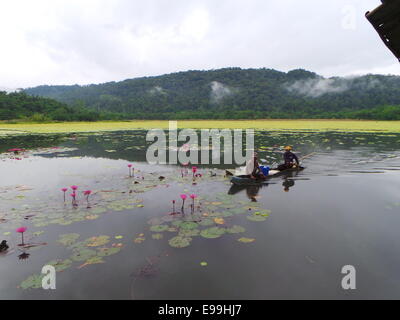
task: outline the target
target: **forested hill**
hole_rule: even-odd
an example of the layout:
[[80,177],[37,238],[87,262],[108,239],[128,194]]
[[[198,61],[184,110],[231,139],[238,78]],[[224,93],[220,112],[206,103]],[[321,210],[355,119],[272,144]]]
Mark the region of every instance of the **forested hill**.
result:
[[55,100],[49,98],[30,96],[23,92],[14,92],[8,93],[4,91],[0,91],[0,120],[14,120],[21,119],[27,121],[43,122],[55,120],[64,121],[92,121],[100,119],[106,119],[109,115],[105,113],[101,113],[83,108],[75,108]]
[[41,86],[23,90],[28,94],[52,98],[77,108],[85,107],[101,112],[105,111],[119,114],[124,118],[147,119],[200,119],[223,118],[229,119],[242,118],[347,118],[400,119],[400,76],[369,75],[349,78],[325,78],[311,72],[300,69],[285,73],[269,69],[251,69],[227,68],[218,70],[202,71],[188,71],[153,77],[130,79],[125,81],[83,86]]

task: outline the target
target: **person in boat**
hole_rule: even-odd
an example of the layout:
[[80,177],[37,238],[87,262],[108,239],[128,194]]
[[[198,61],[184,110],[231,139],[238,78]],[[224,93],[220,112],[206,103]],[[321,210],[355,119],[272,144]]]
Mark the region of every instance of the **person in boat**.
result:
[[294,167],[298,167],[299,165],[299,161],[297,155],[292,152],[292,148],[291,146],[287,146],[283,149],[285,149],[285,151],[283,155],[284,160],[284,164],[282,164],[278,166],[278,170],[281,171],[293,168]]
[[255,179],[263,179],[265,178],[264,174],[263,174],[258,162],[258,155],[256,152],[252,155],[254,156],[247,162],[246,167],[246,175],[250,176],[250,178]]

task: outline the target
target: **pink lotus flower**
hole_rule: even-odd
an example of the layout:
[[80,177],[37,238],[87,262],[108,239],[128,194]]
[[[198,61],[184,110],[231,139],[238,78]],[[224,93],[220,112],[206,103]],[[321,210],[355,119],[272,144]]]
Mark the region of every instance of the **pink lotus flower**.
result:
[[76,191],[78,188],[78,186],[74,185],[70,187],[72,188],[71,189],[74,191]]
[[183,210],[185,202],[186,198],[187,200],[187,195],[185,194],[181,194],[180,197],[181,198],[183,202],[182,203],[182,210]]
[[129,172],[129,177],[132,177],[132,170],[134,173],[134,169],[132,165],[132,164],[128,164]]
[[68,188],[62,188],[61,190],[64,194],[64,203],[66,199],[66,197],[65,199],[66,191],[68,191]]
[[85,192],[84,190],[84,195],[86,195],[87,204],[87,208],[90,208],[89,199],[89,197],[92,192],[91,190],[86,190]]
[[27,229],[27,227],[19,227],[21,228],[17,228],[16,231],[18,233],[24,233]]
[[24,245],[24,237],[23,235],[24,233],[27,229],[27,227],[19,227],[21,228],[17,228],[16,231],[17,233],[21,233],[22,240],[21,245]]
[[74,192],[69,195],[72,197],[72,202],[73,206],[77,206],[76,199],[77,194],[75,192],[74,190]]
[[191,206],[192,208],[192,212],[193,212],[195,205],[194,207],[195,199],[195,198],[199,197],[195,194],[191,194],[190,197],[193,201]]

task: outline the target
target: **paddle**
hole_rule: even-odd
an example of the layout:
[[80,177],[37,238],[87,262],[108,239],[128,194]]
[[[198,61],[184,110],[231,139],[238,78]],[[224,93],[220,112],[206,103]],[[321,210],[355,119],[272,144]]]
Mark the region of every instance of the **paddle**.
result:
[[313,152],[309,154],[299,158],[299,162],[301,160],[303,160],[313,155],[317,154],[317,152]]

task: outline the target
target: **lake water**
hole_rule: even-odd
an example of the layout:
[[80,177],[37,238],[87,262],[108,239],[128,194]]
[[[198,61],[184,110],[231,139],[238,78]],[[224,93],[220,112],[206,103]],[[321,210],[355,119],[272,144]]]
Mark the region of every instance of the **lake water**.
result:
[[[145,162],[146,141],[143,130],[96,134],[8,136],[0,138],[0,240],[6,240],[11,248],[0,254],[0,299],[309,299],[353,299],[400,298],[400,134],[376,133],[303,132],[287,133],[257,131],[255,141],[261,157],[271,164],[282,158],[281,146],[292,144],[299,156],[312,155],[303,160],[304,171],[271,179],[263,186],[233,187],[225,175],[224,166],[198,166],[199,176],[193,181],[192,172],[181,165],[152,166]],[[41,268],[48,264],[56,266],[56,290],[41,289]],[[343,291],[341,270],[347,264],[356,268],[356,290]],[[65,193],[65,203],[61,187],[79,186],[75,206],[70,189]],[[182,214],[182,193],[199,195],[194,201],[188,197]],[[23,246],[21,235],[14,230],[22,226],[26,227]],[[25,152],[17,154],[6,152],[12,148],[25,148]],[[128,163],[134,166],[133,176],[129,177]],[[88,199],[82,194],[83,190],[93,190]]]

